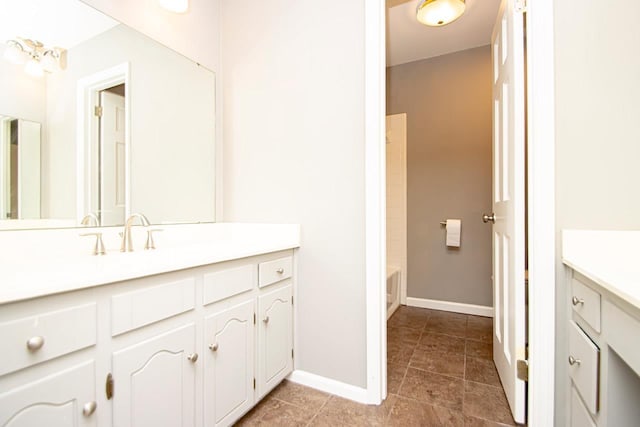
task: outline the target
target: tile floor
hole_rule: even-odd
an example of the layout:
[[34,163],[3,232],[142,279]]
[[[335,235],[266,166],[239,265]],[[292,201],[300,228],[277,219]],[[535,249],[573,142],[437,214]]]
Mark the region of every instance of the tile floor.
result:
[[388,398],[379,406],[363,405],[286,381],[276,388],[235,425],[241,426],[443,426],[495,427],[514,424],[492,359],[492,319],[474,316],[401,306],[388,322]]

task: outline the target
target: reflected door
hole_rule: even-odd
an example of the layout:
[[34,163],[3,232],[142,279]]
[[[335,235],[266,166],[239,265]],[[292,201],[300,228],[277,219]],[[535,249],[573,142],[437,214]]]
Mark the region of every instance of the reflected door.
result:
[[125,97],[120,95],[103,90],[100,94],[100,103],[102,111],[100,126],[100,217],[102,226],[120,225],[124,223],[125,213]]

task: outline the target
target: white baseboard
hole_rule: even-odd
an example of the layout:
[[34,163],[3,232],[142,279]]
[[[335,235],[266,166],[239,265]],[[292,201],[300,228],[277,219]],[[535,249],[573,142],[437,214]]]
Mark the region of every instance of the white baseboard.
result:
[[407,297],[407,304],[408,306],[432,309],[452,312],[475,315],[487,317],[494,317],[494,312],[493,307],[484,306],[452,302],[411,297]]
[[360,403],[369,404],[367,389],[362,388],[321,376],[304,371],[299,370],[295,370],[286,378],[290,381],[296,383],[344,398]]

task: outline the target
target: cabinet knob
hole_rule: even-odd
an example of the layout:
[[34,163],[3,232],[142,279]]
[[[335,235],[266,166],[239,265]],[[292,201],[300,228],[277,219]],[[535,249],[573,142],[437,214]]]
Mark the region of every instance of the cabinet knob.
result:
[[82,412],[85,417],[88,417],[92,415],[95,411],[97,407],[97,403],[95,401],[91,401],[84,404],[83,407]]
[[280,268],[275,271],[279,274],[283,274],[284,273],[284,269],[282,268]]
[[219,344],[217,343],[213,344],[211,344],[209,345],[209,349],[214,352],[216,352],[218,350],[219,346]]
[[581,364],[581,360],[579,359],[574,358],[573,356],[569,356],[568,359],[570,366],[577,365],[579,366]]
[[264,323],[267,324],[268,324],[270,319],[269,320],[269,316],[266,316],[263,320]]
[[193,363],[195,363],[198,359],[198,355],[197,353],[193,353],[188,356],[187,355],[187,359]]
[[41,336],[34,336],[27,341],[27,349],[32,352],[34,352],[38,350],[43,347],[45,341],[43,337]]
[[578,296],[573,296],[572,299],[572,303],[574,306],[578,306],[579,305],[584,304],[584,300],[577,297]]

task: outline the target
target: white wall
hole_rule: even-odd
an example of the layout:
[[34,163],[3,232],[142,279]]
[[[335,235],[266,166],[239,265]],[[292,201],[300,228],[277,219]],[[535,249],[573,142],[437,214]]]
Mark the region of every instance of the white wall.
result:
[[297,369],[366,388],[365,240],[364,125],[364,1],[327,0],[320,3],[308,0],[275,0],[248,3],[235,0],[223,0],[221,9],[222,23],[222,58],[224,90],[224,219],[229,221],[285,222],[301,223],[302,241],[299,253],[296,311]]
[[566,367],[567,347],[566,330],[568,309],[564,268],[561,263],[560,230],[567,228],[602,229],[640,229],[640,194],[638,187],[640,180],[640,101],[640,56],[637,51],[640,40],[640,28],[637,24],[637,18],[640,14],[640,3],[630,0],[610,0],[604,8],[597,2],[581,2],[579,7],[569,2],[555,2],[556,126],[556,194],[558,242],[557,283],[556,425],[567,425],[566,390],[568,384]]

